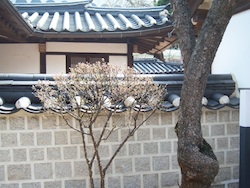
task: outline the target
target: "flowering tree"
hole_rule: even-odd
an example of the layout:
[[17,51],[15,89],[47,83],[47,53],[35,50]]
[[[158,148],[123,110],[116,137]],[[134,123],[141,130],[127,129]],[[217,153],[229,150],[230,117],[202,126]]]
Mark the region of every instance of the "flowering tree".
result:
[[[126,142],[135,132],[155,111],[160,104],[162,97],[166,91],[164,88],[153,82],[152,78],[135,74],[132,69],[127,69],[121,75],[121,71],[106,64],[97,63],[95,64],[80,63],[67,75],[58,75],[54,77],[54,81],[40,81],[34,88],[35,94],[41,101],[44,105],[45,110],[50,110],[61,115],[69,127],[76,131],[81,133],[84,155],[88,170],[91,188],[95,188],[93,176],[93,164],[97,161],[100,179],[100,187],[104,188],[105,184],[105,177],[107,170],[115,157]],[[100,153],[100,148],[102,141],[108,139],[112,133],[121,128],[109,123],[112,116],[119,112],[125,112],[126,122],[122,123],[128,128],[127,134],[121,142],[108,161],[103,162]],[[100,114],[106,116],[102,120],[103,124],[99,135],[94,130],[94,126]],[[150,114],[142,121],[138,121],[139,114],[143,111],[150,111]],[[95,152],[93,152],[87,149],[87,140],[90,140]],[[67,116],[73,117],[77,122],[77,125],[72,125]]]

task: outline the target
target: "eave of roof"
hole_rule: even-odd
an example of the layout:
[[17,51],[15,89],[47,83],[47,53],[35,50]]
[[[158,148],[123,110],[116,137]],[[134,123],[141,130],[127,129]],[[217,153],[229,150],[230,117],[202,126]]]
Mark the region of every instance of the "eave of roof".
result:
[[21,16],[18,12],[18,11],[9,0],[1,0],[0,3],[0,22],[1,26],[0,33],[6,40],[6,41],[10,41],[23,42],[26,38],[28,36],[32,35],[33,31],[33,29],[29,26],[28,26],[26,22]]

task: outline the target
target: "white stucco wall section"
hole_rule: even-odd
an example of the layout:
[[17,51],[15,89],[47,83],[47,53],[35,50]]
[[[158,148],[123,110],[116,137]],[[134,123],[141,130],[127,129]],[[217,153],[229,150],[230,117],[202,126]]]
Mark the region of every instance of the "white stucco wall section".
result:
[[49,74],[55,74],[66,73],[66,56],[64,55],[47,55],[46,58],[46,73]]
[[109,56],[109,64],[114,67],[118,67],[122,70],[125,70],[127,67],[127,62],[128,64],[127,60],[128,62],[127,56]]
[[238,88],[250,88],[250,10],[248,10],[237,14],[232,17],[224,35],[221,43],[215,57],[212,67],[212,74],[227,74],[229,73],[235,76],[238,83]]
[[65,52],[84,53],[127,53],[127,44],[125,43],[86,43],[68,42],[47,42],[46,45],[46,51],[49,52]]
[[40,71],[40,55],[38,47],[38,44],[0,44],[0,73],[39,73]]

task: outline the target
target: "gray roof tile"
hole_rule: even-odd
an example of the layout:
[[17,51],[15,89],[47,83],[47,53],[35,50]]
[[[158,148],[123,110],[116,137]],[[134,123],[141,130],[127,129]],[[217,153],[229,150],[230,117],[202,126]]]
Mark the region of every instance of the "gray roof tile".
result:
[[163,62],[157,59],[146,58],[144,59],[135,59],[134,64],[134,68],[138,73],[145,74],[170,74],[183,73],[184,67],[183,69],[183,65],[179,63]]
[[156,28],[160,26],[171,26],[172,24],[169,20],[170,18],[166,6],[162,6],[149,8],[142,8],[100,7],[91,6],[90,1],[81,1],[83,2],[63,3],[56,3],[34,4],[15,4],[16,7],[28,24],[33,28],[38,31],[47,32],[78,32],[82,33],[91,32],[105,32],[137,30],[141,30],[151,28]]

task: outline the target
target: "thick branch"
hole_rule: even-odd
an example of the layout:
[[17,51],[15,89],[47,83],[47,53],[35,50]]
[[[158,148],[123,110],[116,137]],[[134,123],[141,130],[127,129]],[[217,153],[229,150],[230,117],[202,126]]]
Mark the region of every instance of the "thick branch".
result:
[[188,0],[172,0],[172,3],[174,12],[175,28],[178,38],[178,42],[180,45],[183,61],[184,65],[184,69],[185,69],[191,57],[191,55],[195,46],[195,31],[193,25],[191,21],[191,12],[189,8]]

